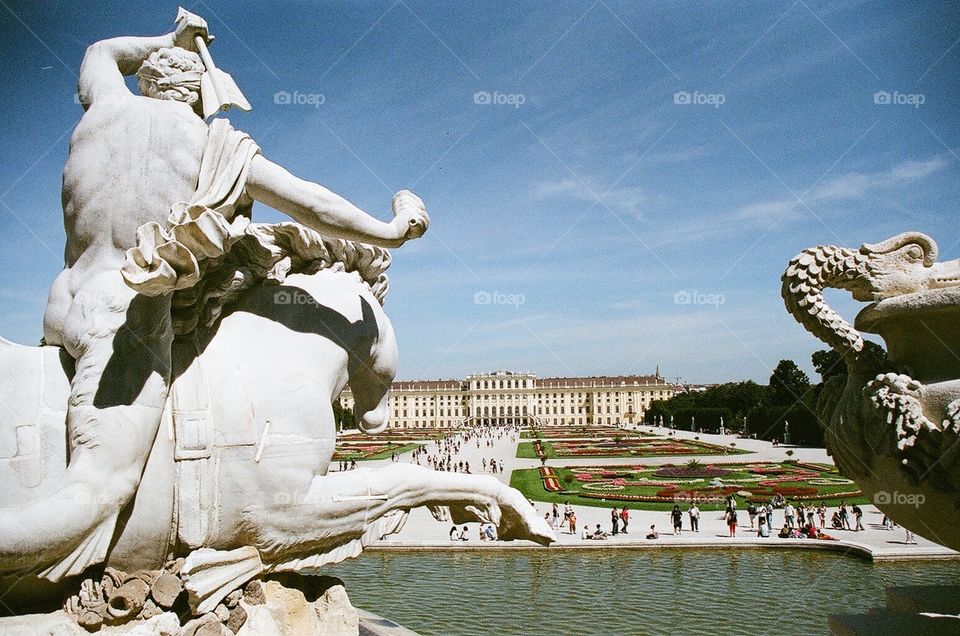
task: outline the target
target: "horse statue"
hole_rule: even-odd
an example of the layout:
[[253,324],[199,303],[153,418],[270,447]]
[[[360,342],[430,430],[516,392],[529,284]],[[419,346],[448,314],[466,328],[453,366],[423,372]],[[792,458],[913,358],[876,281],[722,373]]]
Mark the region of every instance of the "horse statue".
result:
[[[195,613],[210,612],[228,594],[253,578],[270,573],[311,569],[357,555],[365,544],[399,530],[411,507],[428,506],[438,519],[492,522],[502,540],[526,539],[546,545],[556,538],[523,495],[492,477],[438,472],[410,464],[328,473],[335,446],[336,428],[332,403],[349,383],[359,427],[375,433],[388,425],[387,394],[396,371],[397,349],[393,328],[381,305],[386,293],[390,254],[382,248],[322,236],[294,222],[272,225],[256,224],[222,261],[209,267],[200,285],[174,294],[174,381],[136,497],[124,509],[103,567],[128,572],[159,572],[179,557],[178,570]],[[0,506],[11,507],[42,496],[61,477],[69,461],[64,421],[73,360],[56,346],[28,347],[0,340],[0,368],[6,369],[0,391],[5,408],[0,413]],[[27,576],[0,580],[6,606],[29,606],[45,598],[60,599],[77,584],[73,579],[28,572]],[[133,615],[128,599],[107,610]]]

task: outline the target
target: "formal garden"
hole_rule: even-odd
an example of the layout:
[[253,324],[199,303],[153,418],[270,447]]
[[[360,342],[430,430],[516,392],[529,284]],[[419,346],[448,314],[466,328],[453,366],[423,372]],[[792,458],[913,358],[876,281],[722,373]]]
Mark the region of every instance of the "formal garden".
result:
[[358,461],[371,460],[389,459],[393,453],[398,454],[414,450],[423,444],[418,441],[404,441],[388,440],[366,441],[351,441],[338,440],[335,452],[333,456],[333,461],[348,460],[354,460]]
[[341,432],[338,437],[340,441],[352,443],[359,442],[381,442],[390,441],[397,443],[420,441],[432,441],[449,435],[456,431],[452,429],[395,429],[389,428],[381,432],[373,434],[368,434],[357,431]]
[[643,437],[637,436],[598,437],[594,439],[539,439],[529,442],[522,442],[518,445],[517,457],[527,459],[595,458],[613,457],[633,457],[638,458],[668,456],[731,455],[749,452],[736,448],[735,441],[728,446],[708,443],[697,439],[682,439],[648,435]]
[[866,503],[857,483],[843,477],[831,465],[790,461],[783,462],[703,464],[695,459],[683,464],[669,464],[658,466],[628,465],[614,466],[543,467],[513,471],[510,485],[519,489],[531,500],[605,507],[622,504],[638,509],[667,510],[679,502],[684,508],[694,500],[703,510],[722,509],[728,496],[736,498],[742,510],[750,502],[765,503],[773,499],[837,506],[841,501]]
[[630,430],[612,426],[598,426],[587,427],[559,426],[532,428],[524,431],[520,434],[521,439],[590,439],[619,437],[623,438],[638,437],[650,437],[654,434],[635,430]]

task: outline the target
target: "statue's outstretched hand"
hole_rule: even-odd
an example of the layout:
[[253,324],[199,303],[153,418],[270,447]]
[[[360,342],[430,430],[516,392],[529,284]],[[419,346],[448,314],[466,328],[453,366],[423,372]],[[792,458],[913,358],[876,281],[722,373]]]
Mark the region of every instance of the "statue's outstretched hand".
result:
[[209,34],[207,22],[199,16],[181,8],[178,14],[176,22],[175,39],[176,46],[192,51],[196,52],[197,46],[195,41],[197,37],[201,37],[206,44],[211,44],[215,37]]
[[394,195],[392,202],[392,209],[395,217],[392,223],[396,226],[403,242],[421,237],[429,227],[430,220],[422,200],[415,194],[407,190],[401,190]]

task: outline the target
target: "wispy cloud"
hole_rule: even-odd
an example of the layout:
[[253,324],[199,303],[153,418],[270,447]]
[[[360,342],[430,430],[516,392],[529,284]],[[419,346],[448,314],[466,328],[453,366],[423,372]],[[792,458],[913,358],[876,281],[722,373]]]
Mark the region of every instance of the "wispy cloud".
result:
[[794,199],[780,199],[761,201],[745,205],[739,208],[730,220],[754,220],[760,222],[780,220],[786,217],[800,216],[804,205],[811,206],[842,201],[862,200],[875,191],[902,185],[922,179],[945,168],[949,162],[941,154],[924,161],[908,160],[886,171],[870,173],[861,173],[853,172],[839,175],[816,186],[798,201]]
[[595,203],[598,199],[604,204],[618,211],[622,211],[637,217],[641,216],[644,208],[650,201],[649,195],[641,188],[633,186],[624,186],[607,189],[587,183],[583,183],[571,178],[556,180],[542,181],[533,185],[531,195],[537,200],[542,200],[560,198],[570,198],[587,203]]

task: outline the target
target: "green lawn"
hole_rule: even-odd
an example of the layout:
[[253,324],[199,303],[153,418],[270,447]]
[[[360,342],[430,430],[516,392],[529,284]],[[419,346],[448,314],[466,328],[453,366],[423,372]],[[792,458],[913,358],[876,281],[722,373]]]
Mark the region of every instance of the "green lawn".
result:
[[[516,457],[526,459],[539,459],[534,450],[534,444],[531,442],[519,442]],[[553,451],[552,446],[547,442],[543,442],[543,448],[548,458],[555,459],[556,455]]]
[[406,443],[408,444],[388,446],[381,451],[374,454],[365,456],[362,451],[351,449],[350,446],[339,446],[334,457],[334,461],[345,460],[349,461],[352,460],[361,461],[372,460],[389,459],[392,453],[399,454],[415,450],[424,444],[418,443]]
[[[531,500],[601,507],[628,505],[631,509],[654,510],[670,510],[677,500],[685,510],[691,493],[698,497],[713,497],[715,501],[697,501],[703,510],[723,510],[722,496],[732,493],[738,501],[738,509],[745,510],[750,493],[750,499],[767,501],[774,492],[782,492],[789,501],[802,494],[806,504],[837,506],[841,500],[849,503],[868,503],[864,496],[849,494],[860,490],[857,485],[841,477],[832,467],[812,464],[801,465],[784,463],[719,464],[729,472],[721,477],[727,490],[710,486],[710,478],[657,477],[654,473],[664,468],[655,466],[628,466],[552,468],[563,491],[550,493],[545,488],[538,468],[517,470],[511,474],[511,484]],[[660,497],[662,501],[645,501],[629,500],[629,496]],[[657,485],[638,485],[639,480],[661,481]]]

